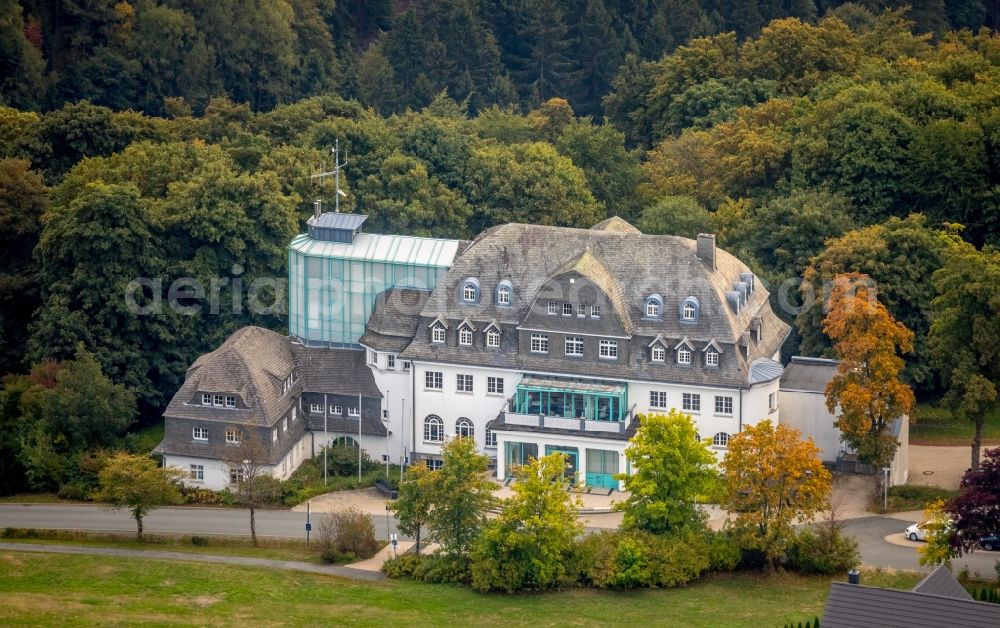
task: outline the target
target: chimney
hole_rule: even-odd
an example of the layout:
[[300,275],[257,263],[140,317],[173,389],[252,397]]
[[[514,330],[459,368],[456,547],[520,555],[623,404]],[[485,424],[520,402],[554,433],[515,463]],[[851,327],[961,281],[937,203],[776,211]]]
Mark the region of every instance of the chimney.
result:
[[860,574],[859,570],[855,569],[851,569],[848,573],[848,583],[854,585],[860,585]]
[[317,198],[314,202],[314,217],[319,218],[321,214],[322,210],[322,200]]
[[697,238],[696,255],[709,269],[714,271],[716,269],[715,252],[715,234],[698,234]]

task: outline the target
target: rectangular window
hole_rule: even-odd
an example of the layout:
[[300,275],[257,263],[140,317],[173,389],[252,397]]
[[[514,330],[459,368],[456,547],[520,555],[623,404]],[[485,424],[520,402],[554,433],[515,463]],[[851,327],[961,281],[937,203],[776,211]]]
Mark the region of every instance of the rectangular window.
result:
[[458,374],[456,377],[456,390],[459,392],[473,392],[473,375]]
[[565,337],[565,354],[568,356],[583,356],[584,342],[582,337],[571,337]]
[[272,442],[276,442],[278,438],[278,430],[279,429],[275,428],[272,431]]
[[665,348],[661,345],[657,344],[652,347],[651,352],[651,360],[655,362],[665,362]]
[[410,369],[410,362],[408,361],[403,361],[402,363],[402,367],[403,371],[409,371]]
[[428,459],[425,460],[426,466],[429,470],[440,470],[443,466],[443,460]]
[[193,439],[207,441],[208,439],[208,432],[207,428],[201,427],[193,427]]
[[355,407],[351,406],[353,407],[348,407],[348,416],[354,417],[358,417],[359,415],[359,407]]
[[554,315],[558,314],[559,305],[558,302],[553,301],[549,301],[547,307],[547,311],[548,315]]
[[202,405],[211,405],[211,395],[207,393],[203,393],[202,396]]
[[226,442],[232,444],[237,444],[241,442],[242,438],[242,432],[238,429],[233,429],[231,428],[226,430]]
[[563,305],[562,315],[567,316],[573,316],[573,307],[572,303],[565,302]]
[[617,341],[609,340],[601,340],[600,343],[599,354],[601,358],[610,359],[616,359],[618,356],[618,345]]
[[688,393],[682,393],[682,409],[685,411],[696,412],[700,412],[700,394]]
[[733,411],[733,398],[730,396],[715,396],[714,400],[715,410],[715,414],[732,415]]
[[773,392],[769,394],[769,410],[774,412],[777,408],[777,392]]
[[288,429],[288,419],[286,416],[283,420],[282,431],[287,431]]
[[472,331],[467,328],[462,328],[459,332],[459,344],[465,346],[471,346],[473,338]]
[[592,305],[590,310],[590,314],[591,318],[601,318],[601,307],[598,305]]
[[578,304],[577,311],[577,317],[585,317],[587,313],[587,306],[584,304]]
[[325,410],[324,404],[310,404],[310,413],[323,413]]
[[687,365],[691,364],[691,351],[687,348],[681,348],[677,350],[677,364]]
[[223,395],[221,395],[217,394],[213,396],[213,405],[216,406],[222,406],[224,403],[224,399]]
[[204,481],[204,466],[199,464],[190,464],[190,479],[197,481]]
[[369,348],[366,353],[366,359],[367,357],[366,363],[369,365],[376,365],[377,361],[377,353]]
[[236,400],[235,396],[229,395],[225,399],[225,404],[227,408],[236,408]]
[[437,325],[432,328],[432,343],[444,343],[446,340],[446,333],[444,327]]
[[547,335],[541,334],[532,334],[530,338],[530,351],[534,353],[547,353],[549,340]]
[[230,484],[237,484],[243,481],[244,477],[243,469],[239,468],[231,468],[229,471],[230,480]]
[[387,369],[394,370],[396,367],[396,358],[395,354],[387,354]]
[[485,447],[497,447],[497,440],[496,433],[491,429],[487,428],[485,435]]
[[504,394],[504,380],[500,377],[487,377],[487,393],[492,394],[497,394],[501,395]]
[[427,371],[425,374],[425,389],[440,390],[443,388],[443,377],[441,372],[437,372]]
[[342,415],[343,411],[343,410],[342,406],[336,405],[332,407],[332,409],[331,413],[335,415]]
[[713,350],[709,350],[706,354],[706,366],[718,366],[719,362],[719,353]]
[[650,391],[650,407],[655,408],[667,408],[667,393],[663,391]]

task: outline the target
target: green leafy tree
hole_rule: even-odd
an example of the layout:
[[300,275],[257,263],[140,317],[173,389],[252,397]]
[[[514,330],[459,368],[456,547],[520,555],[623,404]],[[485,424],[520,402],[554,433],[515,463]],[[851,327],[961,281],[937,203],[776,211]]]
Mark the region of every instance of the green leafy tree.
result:
[[509,593],[521,590],[543,590],[558,586],[567,576],[566,565],[576,539],[583,532],[583,525],[577,519],[580,500],[570,496],[565,472],[567,462],[564,454],[554,453],[531,461],[517,469],[513,497],[505,501],[498,517],[487,524],[473,544],[470,558],[472,585],[479,591],[503,590]]
[[[839,414],[835,424],[841,432],[841,438],[858,456],[858,460],[879,470],[890,465],[900,444],[892,433],[892,424],[910,413],[915,403],[913,392],[900,378],[904,363],[899,354],[912,351],[913,333],[897,322],[878,300],[870,278],[858,273],[835,276],[823,330],[833,340],[836,353],[840,360],[836,374],[828,384],[825,392],[827,409],[833,414]],[[875,473],[875,496],[882,493],[883,473]]]
[[457,437],[449,440],[442,446],[443,467],[429,474],[427,483],[431,507],[427,520],[427,526],[446,554],[456,558],[466,556],[487,521],[487,514],[497,503],[494,494],[498,487],[487,475],[489,461],[485,455],[478,453],[473,439]]
[[245,429],[239,430],[239,443],[234,446],[226,447],[223,462],[230,472],[230,478],[236,480],[231,489],[238,503],[249,511],[251,536],[254,547],[258,545],[256,530],[256,509],[277,503],[281,497],[281,483],[271,475],[270,453],[256,428]]
[[401,532],[415,537],[415,552],[420,555],[422,532],[427,524],[431,505],[431,490],[429,486],[431,472],[424,465],[416,465],[408,468],[403,481],[399,484],[398,498],[393,502],[389,506],[398,522],[398,527]]
[[744,430],[730,439],[726,456],[721,464],[725,486],[725,495],[722,506],[737,515],[730,525],[743,548],[759,550],[764,555],[770,572],[774,569],[795,537],[793,522],[809,522],[819,513],[828,508],[831,489],[831,477],[820,461],[819,450],[811,440],[802,440],[800,432],[784,425],[774,425],[767,419],[755,425],[744,426]]
[[35,109],[40,105],[46,92],[45,61],[40,50],[25,36],[26,28],[20,3],[10,0],[5,0],[0,6],[0,57],[4,60],[0,67],[0,104],[7,105],[23,109]]
[[711,218],[709,213],[695,198],[688,196],[667,196],[658,200],[643,211],[638,226],[643,233],[675,235],[694,239],[698,233],[702,233],[708,230]]
[[956,414],[972,421],[975,429],[971,445],[972,452],[971,463],[973,471],[978,469],[985,416],[998,406],[997,390],[1000,385],[1000,349],[996,340],[1000,337],[1000,270],[1000,253],[988,247],[979,252],[971,247],[962,247],[951,255],[942,268],[934,273],[933,282],[938,292],[932,304],[933,315],[929,336],[931,349],[946,388],[944,401]]
[[555,146],[560,153],[570,158],[576,166],[582,169],[595,199],[603,205],[608,215],[618,215],[630,220],[638,215],[643,202],[638,188],[643,179],[638,152],[626,149],[624,135],[610,124],[596,125],[588,117],[569,122],[555,140]]
[[119,453],[108,458],[99,472],[100,489],[94,496],[95,500],[109,503],[111,508],[129,510],[137,523],[137,540],[141,542],[143,538],[143,518],[158,507],[180,503],[182,499],[177,483],[183,476],[183,472],[176,469],[159,467],[156,461],[147,456]]
[[698,529],[704,526],[705,516],[698,508],[696,500],[713,492],[717,485],[716,458],[708,449],[708,441],[700,442],[692,418],[673,409],[667,414],[649,414],[641,417],[639,427],[624,453],[634,472],[620,477],[629,496],[626,500],[615,504],[615,509],[624,512],[623,527],[661,533]]

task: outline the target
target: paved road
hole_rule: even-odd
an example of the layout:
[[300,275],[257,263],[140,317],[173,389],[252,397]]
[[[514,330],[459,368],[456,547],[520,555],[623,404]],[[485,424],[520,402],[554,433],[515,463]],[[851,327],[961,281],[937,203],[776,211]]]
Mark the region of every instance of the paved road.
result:
[[[882,516],[872,516],[858,519],[849,520],[844,523],[844,532],[858,538],[862,561],[865,565],[913,571],[930,571],[930,567],[924,567],[919,564],[916,546],[902,546],[887,542],[884,537],[891,534],[900,534],[910,523]],[[967,565],[971,574],[979,573],[983,578],[996,578],[995,563],[1000,560],[1000,552],[977,551],[969,555],[953,560],[953,569],[957,571]]]
[[[77,505],[45,504],[0,504],[0,527],[63,529],[94,531],[135,532],[135,522],[127,511],[111,511],[99,506],[81,504]],[[215,535],[234,536],[249,535],[249,515],[247,510],[231,508],[172,508],[159,508],[144,518],[144,531],[149,533]],[[255,517],[257,534],[262,537],[305,538],[306,513],[281,510],[258,510]],[[373,516],[376,538],[387,538],[386,517]],[[389,527],[396,533],[396,521],[390,518]],[[312,521],[314,531],[318,522],[317,514],[313,514]]]
[[299,571],[329,575],[358,580],[373,581],[386,578],[381,572],[342,566],[325,566],[299,561],[268,559],[249,557],[203,554],[188,552],[177,552],[157,550],[134,550],[130,549],[20,543],[0,543],[0,550],[64,554],[114,556],[123,557],[233,565],[259,567],[292,571]]

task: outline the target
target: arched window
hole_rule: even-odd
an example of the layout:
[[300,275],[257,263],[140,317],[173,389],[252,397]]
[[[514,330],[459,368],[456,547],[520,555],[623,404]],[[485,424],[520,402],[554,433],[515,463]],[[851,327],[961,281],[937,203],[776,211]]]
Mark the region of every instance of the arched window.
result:
[[677,350],[677,363],[686,365],[691,363],[691,351],[686,347],[682,347]]
[[719,353],[713,349],[709,349],[706,353],[705,362],[707,366],[719,366]]
[[334,447],[342,447],[357,448],[358,444],[356,440],[349,436],[339,436],[332,441],[331,445]]
[[495,329],[490,329],[486,334],[486,346],[489,348],[500,348],[500,332]]
[[713,438],[713,445],[716,446],[724,447],[728,446],[729,434],[722,432],[718,432]]
[[472,331],[467,327],[462,327],[459,331],[459,344],[465,346],[472,346],[473,336]]
[[512,304],[513,290],[512,286],[509,281],[503,280],[498,285],[496,292],[496,304],[500,306],[509,306]]
[[661,345],[657,344],[652,347],[651,352],[651,360],[655,362],[665,362],[665,348]]
[[446,340],[446,330],[441,324],[437,324],[432,327],[432,343],[444,343]]
[[444,429],[442,419],[436,415],[429,415],[425,418],[424,427],[424,441],[431,442],[442,442],[444,438]]
[[460,437],[474,438],[475,433],[473,423],[468,418],[462,417],[456,423],[456,435]]
[[463,303],[479,303],[479,281],[474,278],[468,278],[462,281],[459,297]]
[[663,301],[659,294],[655,294],[647,297],[645,303],[644,318],[661,318],[663,310]]
[[491,428],[486,428],[485,439],[485,447],[497,447],[497,439],[496,434]]
[[697,298],[693,296],[689,296],[681,302],[680,311],[680,317],[681,321],[690,323],[694,322],[698,322],[700,311],[700,304]]

